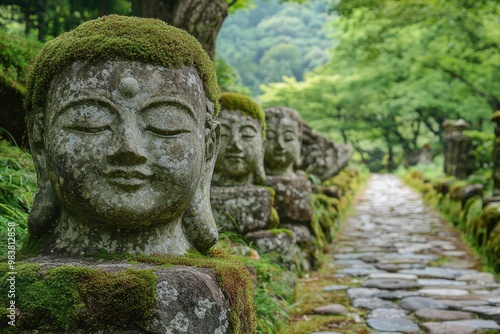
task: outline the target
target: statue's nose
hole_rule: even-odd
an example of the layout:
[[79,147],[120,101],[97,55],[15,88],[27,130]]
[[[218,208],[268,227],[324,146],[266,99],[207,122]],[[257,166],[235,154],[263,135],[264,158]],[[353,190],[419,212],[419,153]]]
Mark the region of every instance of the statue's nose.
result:
[[241,137],[239,135],[235,134],[234,134],[228,138],[229,142],[229,144],[228,146],[231,150],[240,152],[242,149]]
[[112,152],[108,157],[108,161],[114,164],[121,164],[132,165],[145,163],[147,160],[146,150],[143,145],[143,135],[140,129],[134,124],[125,123],[119,128],[118,133],[115,134],[115,142],[110,144],[113,148]]

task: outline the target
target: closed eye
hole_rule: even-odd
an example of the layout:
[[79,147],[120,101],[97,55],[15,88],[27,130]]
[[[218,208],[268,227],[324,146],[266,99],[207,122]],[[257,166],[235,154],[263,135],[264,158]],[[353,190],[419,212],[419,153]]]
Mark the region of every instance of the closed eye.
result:
[[152,126],[148,126],[145,130],[157,136],[162,137],[172,137],[185,133],[189,133],[190,131],[183,129],[172,130],[166,129],[162,129]]
[[106,126],[70,126],[66,128],[72,131],[87,134],[98,134],[111,129],[108,125],[104,125]]

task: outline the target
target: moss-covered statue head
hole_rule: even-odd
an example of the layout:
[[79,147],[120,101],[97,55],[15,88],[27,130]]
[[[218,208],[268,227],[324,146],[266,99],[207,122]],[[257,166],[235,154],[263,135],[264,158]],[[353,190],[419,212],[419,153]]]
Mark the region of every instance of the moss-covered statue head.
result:
[[264,162],[266,174],[270,175],[295,176],[294,168],[298,168],[301,163],[302,131],[302,122],[299,112],[294,109],[287,107],[271,107],[265,109],[265,113],[267,128],[267,139],[265,143],[265,155]]
[[222,93],[220,101],[221,107],[221,111],[218,119],[221,124],[221,141],[212,184],[216,186],[241,186],[253,184],[264,184],[265,180],[265,175],[263,163],[263,144],[266,126],[264,113],[261,107],[248,96],[236,93]]
[[189,34],[158,20],[111,15],[87,22],[47,43],[38,56],[30,76],[25,104],[30,142],[38,178],[38,191],[29,219],[28,227],[33,240],[44,240],[42,253],[59,253],[71,256],[96,253],[169,254],[184,254],[192,247],[204,252],[217,241],[217,231],[210,208],[209,189],[218,146],[219,124],[213,120],[219,109],[219,95],[214,66],[200,44]]

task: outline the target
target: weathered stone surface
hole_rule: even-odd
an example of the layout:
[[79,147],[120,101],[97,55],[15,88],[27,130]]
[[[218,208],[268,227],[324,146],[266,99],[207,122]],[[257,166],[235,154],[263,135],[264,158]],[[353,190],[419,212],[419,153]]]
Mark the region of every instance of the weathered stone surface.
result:
[[299,169],[310,172],[317,176],[322,180],[324,180],[336,174],[346,166],[352,155],[353,151],[351,147],[345,144],[335,143],[331,140],[325,137],[315,133],[312,130],[305,122],[303,125],[303,139],[301,153],[302,163]]
[[408,310],[415,311],[421,309],[429,308],[436,309],[444,309],[447,307],[441,303],[430,298],[420,297],[408,297],[401,300],[400,307],[401,307]]
[[154,316],[145,327],[149,332],[156,333],[181,332],[192,333],[229,333],[229,306],[223,295],[211,270],[187,267],[173,268],[160,269],[155,273],[158,277],[157,292],[158,303],[154,310]]
[[466,290],[460,289],[455,289],[438,288],[434,289],[421,289],[417,291],[423,296],[440,296],[444,297],[459,296],[464,296],[469,294],[470,293]]
[[353,267],[355,268],[347,268],[339,269],[337,272],[340,274],[342,274],[350,276],[367,276],[373,273],[378,273],[382,271],[378,270],[373,267],[359,268]]
[[402,268],[399,265],[391,263],[378,263],[374,266],[378,269],[383,270],[389,272],[396,272]]
[[225,187],[218,187],[212,186],[210,200],[211,202],[213,215],[219,229],[223,231],[238,231],[244,234],[253,231],[269,229],[272,225],[271,217],[272,203],[271,193],[267,189],[253,186]]
[[264,109],[267,128],[266,140],[264,144],[265,151],[264,162],[267,175],[291,177],[295,177],[294,169],[299,167],[301,163],[302,134],[302,121],[299,112],[292,108],[281,106],[283,107],[272,107]]
[[304,174],[296,174],[292,176],[268,176],[266,179],[266,184],[275,190],[276,194],[275,201],[275,207],[280,217],[280,222],[283,224],[308,223],[312,220],[311,191],[311,184]]
[[383,291],[374,295],[377,297],[384,299],[392,300],[397,299],[401,299],[405,297],[414,296],[418,296],[418,292],[416,291],[395,290],[393,291]]
[[381,292],[381,290],[374,288],[349,288],[347,292],[348,297],[352,300],[354,299],[366,297],[373,296]]
[[327,292],[330,291],[334,291],[345,290],[349,288],[349,286],[345,285],[331,285],[323,288],[322,290]]
[[457,277],[456,280],[459,281],[477,282],[485,284],[490,283],[494,283],[495,281],[494,277],[491,273],[481,272],[480,273],[468,274]]
[[407,312],[401,309],[394,309],[381,308],[377,309],[374,309],[368,316],[368,318],[379,319],[390,319],[407,318]]
[[393,290],[410,289],[419,287],[418,283],[414,280],[398,279],[370,279],[363,282],[362,285],[365,287],[384,289],[389,290]]
[[420,309],[415,312],[415,315],[421,319],[426,320],[431,320],[450,321],[455,320],[472,319],[473,317],[472,313],[468,312],[456,311],[443,310],[437,309]]
[[438,322],[426,322],[421,325],[431,334],[470,334],[474,333],[474,329],[470,327],[459,324],[446,323]]
[[466,282],[446,279],[418,279],[418,284],[422,286],[464,286],[467,284]]
[[373,279],[390,280],[417,280],[418,277],[415,275],[404,274],[396,273],[374,273],[369,275],[369,278]]
[[473,306],[465,307],[463,309],[464,311],[468,311],[487,316],[500,320],[500,307],[492,306],[481,305],[477,306]]
[[415,324],[415,323],[408,319],[376,319],[370,318],[372,319],[367,319],[367,324],[372,328],[381,331],[387,331],[394,332],[396,331],[406,333],[419,331],[419,326]]
[[[40,172],[39,189],[30,218],[30,232],[34,235],[53,234],[42,253],[61,254],[75,256],[95,254],[100,252],[142,254],[183,254],[193,247],[204,250],[216,243],[217,233],[209,205],[209,185],[216,147],[208,142],[213,141],[212,120],[205,121],[207,104],[201,81],[195,68],[168,69],[160,66],[148,66],[140,62],[115,60],[92,64],[78,60],[54,78],[47,97],[45,140],[47,152],[34,151],[35,165]],[[185,102],[174,105],[164,100],[155,108],[142,109],[160,96]],[[169,109],[169,117],[162,117],[164,109]],[[102,104],[105,95],[108,106]],[[41,135],[37,132],[32,137]]]
[[379,298],[377,297],[364,297],[362,298],[358,298],[353,300],[352,305],[356,307],[360,307],[370,309],[374,309],[383,308],[387,309],[398,308],[396,304],[387,301]]
[[345,306],[338,304],[329,304],[331,305],[319,306],[321,307],[317,307],[312,311],[316,314],[327,315],[346,315],[347,313]]
[[264,157],[263,140],[263,136],[262,132],[265,125],[265,121],[262,108],[250,97],[245,95],[234,93],[224,93],[221,97],[221,111],[218,116],[218,120],[221,124],[221,137],[219,150],[212,180],[212,185],[220,187],[242,186],[246,186],[254,184],[264,184],[265,176],[263,161]]
[[485,300],[456,300],[440,299],[439,302],[443,304],[449,308],[452,309],[460,310],[470,306],[477,306],[488,305],[489,303]]
[[429,278],[433,278],[454,279],[462,275],[478,273],[474,270],[462,270],[449,268],[435,267],[427,267],[424,269],[411,269],[399,270],[400,273],[417,275],[422,278],[428,277]]

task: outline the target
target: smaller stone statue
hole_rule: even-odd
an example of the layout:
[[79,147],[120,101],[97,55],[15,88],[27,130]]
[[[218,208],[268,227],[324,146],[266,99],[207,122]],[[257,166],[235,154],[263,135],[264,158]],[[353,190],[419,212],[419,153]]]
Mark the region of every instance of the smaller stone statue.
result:
[[273,221],[272,209],[272,198],[268,188],[256,186],[263,185],[265,181],[263,146],[266,125],[264,113],[261,107],[248,96],[236,93],[222,93],[220,101],[221,109],[218,120],[221,124],[221,139],[219,152],[212,181],[211,198],[212,209],[215,219],[220,230],[238,231],[243,234],[253,231],[267,228],[278,223]]
[[267,176],[266,180],[266,184],[276,190],[276,197],[275,206],[279,214],[281,223],[300,223],[307,224],[312,220],[311,193],[311,184],[303,172],[296,173],[293,166],[299,166],[301,161],[302,125],[300,114],[296,110],[286,107],[272,107],[265,110],[267,129],[267,139],[265,145],[265,167]]
[[223,92],[220,99],[221,111],[217,119],[221,124],[221,142],[212,181],[212,185],[219,186],[240,186],[258,184],[264,184],[265,174],[263,164],[263,137],[265,134],[265,121],[264,114],[261,107],[249,97],[242,94]]

